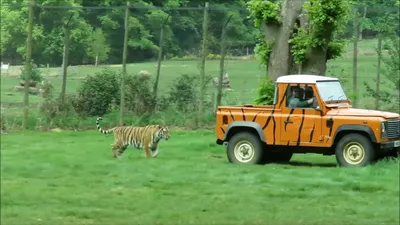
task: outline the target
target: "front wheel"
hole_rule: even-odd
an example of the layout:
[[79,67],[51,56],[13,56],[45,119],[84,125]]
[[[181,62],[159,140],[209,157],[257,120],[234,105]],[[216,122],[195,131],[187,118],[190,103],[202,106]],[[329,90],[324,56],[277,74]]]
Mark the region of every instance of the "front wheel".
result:
[[341,138],[338,143],[335,150],[336,159],[339,165],[345,167],[363,167],[368,165],[374,161],[375,157],[375,151],[372,144],[370,140],[364,136],[359,134],[348,134]]
[[254,164],[261,164],[262,162],[264,150],[263,152],[263,144],[258,136],[248,132],[241,132],[235,134],[229,141],[227,147],[227,155],[228,159],[231,163]]

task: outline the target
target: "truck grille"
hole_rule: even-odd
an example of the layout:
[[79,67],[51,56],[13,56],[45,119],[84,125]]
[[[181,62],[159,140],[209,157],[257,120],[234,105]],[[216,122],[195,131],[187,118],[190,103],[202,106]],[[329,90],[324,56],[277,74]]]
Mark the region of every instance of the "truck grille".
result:
[[390,120],[392,121],[388,121],[387,126],[387,132],[388,138],[396,138],[400,137],[400,120]]

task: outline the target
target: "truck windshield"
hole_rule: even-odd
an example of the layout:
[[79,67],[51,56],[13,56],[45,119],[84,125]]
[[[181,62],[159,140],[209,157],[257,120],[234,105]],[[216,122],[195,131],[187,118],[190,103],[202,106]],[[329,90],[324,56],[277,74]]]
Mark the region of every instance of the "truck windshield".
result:
[[338,81],[318,81],[320,82],[316,82],[316,85],[321,97],[323,101],[332,101],[347,100],[347,97],[344,91],[340,82]]

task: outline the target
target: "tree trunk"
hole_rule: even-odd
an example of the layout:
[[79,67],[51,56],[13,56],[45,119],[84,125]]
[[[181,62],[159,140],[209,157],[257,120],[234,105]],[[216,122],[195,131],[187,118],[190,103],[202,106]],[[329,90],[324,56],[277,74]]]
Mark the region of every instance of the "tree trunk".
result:
[[226,27],[232,17],[232,14],[225,23],[222,28],[221,34],[220,45],[220,57],[221,55],[220,64],[220,72],[218,81],[217,96],[217,103],[216,107],[220,106],[221,105],[222,95],[222,83],[224,71],[224,66],[226,51],[226,44],[225,40],[227,29]]
[[291,33],[296,23],[301,27],[306,30],[309,25],[308,19],[302,12],[302,6],[306,0],[285,0],[283,3],[281,13],[281,18],[282,24],[278,26],[274,24],[265,24],[263,26],[265,38],[269,40],[273,41],[272,51],[269,57],[267,72],[268,76],[273,80],[276,80],[280,76],[284,75],[297,74],[300,72],[303,74],[325,75],[327,58],[327,49],[332,37],[333,28],[331,24],[325,24],[326,29],[323,37],[327,40],[324,45],[310,49],[310,50],[306,57],[306,61],[299,65],[295,63],[291,53],[291,47],[288,41],[292,38]]
[[379,110],[380,106],[380,84],[381,80],[380,76],[381,74],[380,72],[381,68],[382,50],[382,34],[378,34],[378,47],[377,51],[378,55],[377,70],[376,90],[375,103],[375,109],[378,110]]
[[70,29],[67,24],[64,27],[64,49],[63,56],[62,75],[62,83],[60,96],[61,100],[61,105],[64,105],[65,101],[66,88],[67,78],[67,74],[68,62],[70,46]]
[[98,64],[98,54],[97,52],[95,59],[95,66],[99,65]]
[[353,88],[354,100],[351,104],[355,107],[357,107],[358,101],[358,78],[357,80],[358,72],[358,46],[359,28],[358,12],[357,8],[354,9],[353,28],[354,32],[353,47]]
[[[366,1],[364,0],[364,4],[363,15],[363,21],[365,24],[365,21],[367,13],[367,8]],[[359,36],[359,40],[362,40],[363,39],[363,35],[362,34],[363,30],[361,26]]]
[[315,47],[316,48],[311,48],[311,51],[307,54],[307,58],[306,60],[302,65],[302,73],[306,74],[317,75],[322,75],[324,76],[326,71],[327,55],[327,50],[332,37],[333,28],[332,24],[325,24],[325,30],[324,35],[321,37],[326,40],[323,46]]
[[282,24],[279,26],[266,24],[264,27],[264,33],[266,38],[273,40],[274,44],[273,45],[268,64],[267,73],[270,79],[274,80],[278,77],[283,75],[287,75],[291,70],[291,57],[290,48],[288,42],[291,37],[291,32],[295,24],[295,23],[301,12],[302,6],[305,0],[285,0],[283,3],[281,13],[281,18]]

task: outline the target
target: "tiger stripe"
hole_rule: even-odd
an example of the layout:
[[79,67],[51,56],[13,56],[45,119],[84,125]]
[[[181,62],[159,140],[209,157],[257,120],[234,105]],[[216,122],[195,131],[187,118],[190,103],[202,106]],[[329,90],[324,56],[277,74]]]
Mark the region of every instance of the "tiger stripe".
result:
[[111,146],[112,150],[112,154],[114,158],[120,157],[129,145],[137,149],[143,150],[147,158],[151,157],[156,157],[158,154],[158,144],[160,140],[169,140],[170,136],[168,127],[159,125],[149,125],[141,127],[137,126],[119,126],[115,127],[105,130],[101,128],[99,122],[103,118],[98,117],[96,121],[96,126],[100,133],[105,134],[109,134],[114,133],[114,142]]

